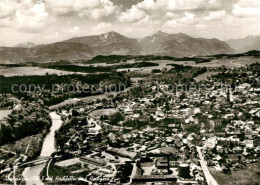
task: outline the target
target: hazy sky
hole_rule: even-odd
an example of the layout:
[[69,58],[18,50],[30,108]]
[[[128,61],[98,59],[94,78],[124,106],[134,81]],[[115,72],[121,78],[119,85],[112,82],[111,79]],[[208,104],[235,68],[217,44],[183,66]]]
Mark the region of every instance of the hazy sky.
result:
[[0,0],[0,46],[12,46],[21,43],[30,41],[38,44],[59,41],[73,37],[80,36],[99,34],[111,31],[115,31],[129,37],[138,38],[153,34],[159,30],[169,33],[177,33],[182,32],[195,37],[216,38],[223,40],[245,37],[249,35],[256,35],[260,34],[260,0]]

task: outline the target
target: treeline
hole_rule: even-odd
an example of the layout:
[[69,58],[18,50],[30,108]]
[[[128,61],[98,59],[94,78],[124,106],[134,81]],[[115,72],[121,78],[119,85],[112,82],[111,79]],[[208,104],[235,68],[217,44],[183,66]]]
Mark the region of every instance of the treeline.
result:
[[134,58],[133,56],[129,55],[111,55],[107,56],[101,55],[99,55],[92,58],[92,59],[87,61],[83,61],[83,63],[91,64],[100,63],[104,63],[111,64],[115,63],[126,62],[128,60],[130,60]]
[[87,66],[69,65],[55,65],[43,66],[46,68],[61,70],[66,71],[76,72],[93,73],[99,73],[97,72],[104,73],[109,73],[113,72],[118,69],[123,68],[135,68],[148,67],[157,66],[160,64],[148,62],[137,62],[139,63],[129,64],[124,64],[109,66]]
[[169,73],[174,72],[189,72],[189,70],[191,75],[192,73],[191,77],[193,78],[197,76],[206,72],[207,72],[207,68],[205,67],[200,68],[198,67],[187,66],[176,64],[166,64],[171,66],[175,67],[173,68],[168,71]]
[[45,68],[61,70],[65,71],[76,72],[93,73],[101,72],[102,73],[108,73],[112,72],[112,68],[110,67],[94,66],[86,66],[88,67],[84,66],[70,65],[52,65],[48,66],[45,66]]
[[256,50],[252,50],[244,53],[232,54],[219,54],[213,55],[211,56],[219,59],[220,58],[225,58],[223,57],[230,58],[235,58],[245,56],[252,56],[256,58],[260,58],[260,51]]
[[197,64],[202,63],[211,62],[212,57],[210,58],[194,57],[183,57],[179,58],[168,56],[156,56],[150,55],[152,56],[147,56],[143,58],[143,61],[147,61],[162,60],[178,61],[193,61]]
[[49,111],[47,107],[42,104],[44,103],[40,101],[38,102],[22,102],[23,106],[22,104],[19,109],[18,107],[17,109],[12,111],[10,115],[8,115],[7,119],[1,120],[0,123],[0,145],[13,142],[14,141],[32,135],[37,134],[45,130],[45,134],[48,131],[51,125],[51,119],[49,115]]
[[0,94],[0,109],[4,108],[8,109],[12,109],[14,105],[14,97],[9,94]]
[[198,76],[199,75],[204,73],[207,72],[207,68],[205,67],[201,67],[203,68],[197,68],[197,69],[193,74],[193,78]]
[[182,57],[178,58],[170,56],[164,56],[146,55],[137,56],[125,55],[111,55],[107,56],[101,55],[97,55],[99,56],[94,57],[90,60],[86,61],[83,61],[83,63],[91,64],[100,63],[105,63],[110,64],[115,63],[126,62],[127,60],[144,61],[142,62],[148,61],[161,60],[180,61],[193,61],[197,63],[201,63],[210,62],[213,57],[209,57],[205,58],[201,57]]
[[172,71],[176,72],[174,71],[179,72],[186,72],[192,69],[194,67],[190,66],[186,66],[177,64],[167,64],[168,66],[172,66],[175,68],[170,69],[169,72],[174,72]]
[[66,84],[74,80],[91,84],[98,83],[100,83],[102,80],[107,79],[115,78],[115,76],[114,75],[104,74],[99,74],[79,75],[75,75],[77,74],[59,76],[55,74],[49,75],[48,74],[44,76],[34,75],[36,76],[15,76],[7,77],[0,75],[0,80],[1,84],[0,93],[12,93],[12,86],[16,84],[19,85],[23,84],[27,86],[28,88],[29,84],[41,85],[45,85],[45,89],[52,89],[53,84]]
[[[1,86],[0,93],[9,93],[19,98],[24,98],[25,100],[36,101],[40,99],[44,102],[45,105],[51,105],[59,103],[69,98],[79,97],[83,97],[91,95],[101,94],[103,90],[104,91],[111,91],[124,90],[124,87],[128,87],[132,84],[130,78],[126,76],[122,73],[103,74],[74,75],[68,75],[60,76],[56,75],[36,76],[18,76],[8,77],[0,76]],[[114,85],[114,88],[110,88],[110,85]],[[101,83],[104,86],[100,86]]]

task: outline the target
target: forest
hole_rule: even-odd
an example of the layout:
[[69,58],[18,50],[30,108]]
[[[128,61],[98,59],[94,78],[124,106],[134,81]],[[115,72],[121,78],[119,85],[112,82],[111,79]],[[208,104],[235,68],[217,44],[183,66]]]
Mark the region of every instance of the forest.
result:
[[[117,72],[108,74],[107,73],[101,74],[75,75],[77,74],[60,76],[56,75],[36,76],[18,76],[8,77],[0,76],[1,85],[0,94],[11,94],[16,97],[20,99],[21,98],[32,101],[43,100],[44,104],[50,106],[61,102],[69,98],[82,97],[99,94],[103,91],[107,91],[110,89],[104,89],[109,87],[109,85],[116,85],[116,90],[120,86],[125,87],[129,87],[131,84],[130,79],[122,73]],[[100,84],[107,84],[101,87]]]
[[39,100],[38,102],[34,102],[22,101],[20,105],[19,105],[10,113],[6,119],[0,121],[0,145],[11,143],[24,137],[36,134],[43,132],[47,133],[51,125],[51,119],[49,115],[49,111],[48,107],[43,105],[43,102]]

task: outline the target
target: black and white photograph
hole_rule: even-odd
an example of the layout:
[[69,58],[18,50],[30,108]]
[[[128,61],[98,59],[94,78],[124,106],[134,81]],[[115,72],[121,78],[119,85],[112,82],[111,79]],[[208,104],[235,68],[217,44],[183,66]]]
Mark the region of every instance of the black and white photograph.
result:
[[260,0],[0,0],[0,184],[7,185],[84,185],[114,184],[159,185],[260,185]]

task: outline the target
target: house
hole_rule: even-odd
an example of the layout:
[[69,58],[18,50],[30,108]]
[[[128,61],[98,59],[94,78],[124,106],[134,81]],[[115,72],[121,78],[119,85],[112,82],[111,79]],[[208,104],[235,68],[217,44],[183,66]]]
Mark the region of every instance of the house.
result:
[[213,130],[217,127],[221,125],[221,120],[219,119],[211,119],[209,120],[208,121],[209,127],[212,131]]
[[97,159],[85,156],[84,156],[80,158],[81,161],[96,165],[97,166],[102,166],[106,165],[106,161],[105,161],[101,159]]
[[169,169],[169,158],[167,157],[157,157],[155,166],[159,169]]

